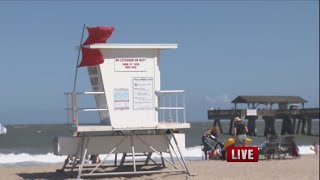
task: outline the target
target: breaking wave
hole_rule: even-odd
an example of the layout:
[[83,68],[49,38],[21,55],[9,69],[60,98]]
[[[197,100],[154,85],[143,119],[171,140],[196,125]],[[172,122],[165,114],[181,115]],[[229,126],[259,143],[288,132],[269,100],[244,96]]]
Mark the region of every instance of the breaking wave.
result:
[[[34,155],[25,153],[13,154],[15,153],[11,153],[7,154],[0,154],[0,165],[11,164],[31,164],[29,165],[36,164],[62,164],[65,160],[67,156],[57,156],[52,153]],[[194,147],[187,148],[181,153],[184,155],[184,159],[187,160],[201,160],[203,155],[200,146],[198,146]],[[314,154],[314,152],[309,148],[313,146],[299,146],[298,145],[300,154]],[[109,156],[107,160],[113,161],[114,160],[114,156],[113,154]],[[104,154],[100,155],[99,154],[100,159],[103,159],[107,156]],[[169,157],[169,154],[165,153],[163,157]],[[157,158],[158,156],[154,153],[153,157]],[[121,156],[118,156],[118,159],[121,159]]]

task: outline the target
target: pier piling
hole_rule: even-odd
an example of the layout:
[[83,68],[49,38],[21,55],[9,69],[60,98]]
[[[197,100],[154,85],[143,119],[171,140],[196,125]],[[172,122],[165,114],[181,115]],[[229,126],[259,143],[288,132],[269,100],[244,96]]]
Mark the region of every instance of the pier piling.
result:
[[220,133],[224,133],[223,132],[221,124],[220,119],[215,119],[214,122],[213,127],[217,127],[218,126]]
[[283,119],[281,131],[281,135],[289,134],[293,134],[294,133],[293,131],[293,127],[291,119],[288,117],[284,117]]
[[230,120],[229,131],[229,135],[232,135],[233,133],[233,126],[234,122],[233,124],[234,118],[231,118]]
[[299,131],[300,127],[302,120],[303,119],[299,118],[298,121],[296,132],[296,134],[300,134],[301,131],[302,133],[302,128],[300,132],[300,129]]
[[307,120],[307,135],[312,135],[311,128],[312,130],[312,120],[313,119],[309,118]]
[[302,123],[301,134],[306,134],[305,130],[306,120],[303,116],[302,119]]
[[255,123],[256,119],[255,119],[256,117],[254,116],[252,116],[248,118],[248,125],[247,123],[248,131],[248,135],[252,136],[256,136],[256,131],[255,133],[256,125],[256,121]]
[[273,117],[264,117],[265,124],[264,135],[265,136],[272,134],[270,135],[276,135],[275,128],[275,118]]

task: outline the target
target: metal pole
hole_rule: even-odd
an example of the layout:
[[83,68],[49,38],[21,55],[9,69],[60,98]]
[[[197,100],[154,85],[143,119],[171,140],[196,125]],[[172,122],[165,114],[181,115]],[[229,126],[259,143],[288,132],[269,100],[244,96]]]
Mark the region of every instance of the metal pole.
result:
[[76,88],[76,83],[77,77],[78,67],[80,56],[80,52],[82,44],[84,31],[85,27],[85,23],[83,26],[83,28],[80,42],[80,46],[79,47],[77,60],[75,72],[74,83],[73,91],[72,96],[73,100],[72,98],[73,116],[73,126],[79,127],[78,126],[78,121],[76,107],[76,96],[75,92]]
[[[181,166],[183,166],[183,165],[179,157],[175,151],[175,149],[173,145],[171,143],[168,137],[165,135],[166,139],[168,143],[172,149],[172,150],[174,153],[179,162],[180,162]],[[169,149],[170,150],[170,154],[171,154],[171,150]],[[172,136],[175,134],[171,134]],[[173,164],[175,164],[174,161]],[[170,133],[172,132],[171,130]]]
[[171,165],[173,165],[171,166],[175,168],[178,169],[177,167],[166,158],[162,156],[163,155],[154,148],[143,140],[143,139],[136,135],[137,138],[151,149],[157,154],[165,160]]
[[179,153],[181,157],[181,159],[184,165],[184,167],[189,175],[191,175],[191,174],[188,169],[184,159],[181,152],[179,147],[178,144],[178,143],[174,135],[173,134],[173,138]]
[[75,92],[76,86],[77,74],[78,70],[78,66],[80,58],[80,54],[83,38],[83,36],[85,28],[85,23],[83,26],[81,38],[80,42],[80,46],[79,47],[77,60],[75,72],[74,83],[73,92]]
[[118,165],[117,164],[117,154],[119,153],[116,153],[115,156],[114,166]]
[[[165,105],[165,95],[164,93],[162,97],[163,97],[162,103],[162,107],[166,106]],[[162,124],[164,121],[164,109],[162,109]]]
[[[176,122],[178,123],[179,122],[178,117],[178,109],[176,109]],[[178,107],[178,93],[176,93],[176,107]]]
[[164,170],[160,171],[145,171],[129,172],[117,172],[103,173],[87,174],[82,174],[82,177],[89,176],[94,176],[111,175],[128,175],[135,174],[133,175],[144,174],[148,174],[161,173],[178,172],[185,172],[185,170]]
[[171,149],[169,147],[169,152],[171,159],[172,163],[175,164],[172,154]]
[[[82,152],[83,143],[83,139],[82,141],[78,143],[76,155],[74,156],[73,157],[73,163],[71,168],[71,172],[73,172],[73,170],[77,164],[77,162],[76,162],[79,155],[80,151]],[[81,157],[81,154],[80,155]]]
[[84,166],[84,162],[87,151],[87,148],[85,149],[82,159],[83,157],[81,165],[79,166],[78,179],[80,179],[82,171],[82,167]]
[[64,171],[64,170],[66,166],[69,162],[70,155],[68,155],[61,170]]
[[[183,167],[184,166],[181,160],[177,154],[174,147],[171,143],[168,137],[165,135],[167,140],[173,151],[181,166]],[[170,129],[170,133],[173,137],[174,135],[174,134]]]
[[85,149],[82,157],[81,165],[79,166],[78,179],[80,179],[82,171],[82,169],[84,165],[85,157],[86,159],[87,150],[90,138],[89,140],[89,138],[85,138],[84,136],[84,141],[86,141],[85,145]]
[[171,102],[171,96],[169,93],[168,97],[169,95],[169,108],[170,106],[169,111],[169,120],[170,122],[174,119],[172,119],[171,108],[172,107]]
[[96,166],[90,173],[91,175],[106,159],[117,149],[128,136],[126,136],[112,149],[102,161],[99,161],[101,162],[97,165]]
[[133,138],[133,133],[131,130],[130,134],[131,146],[132,152],[132,156],[133,164],[134,172],[136,172],[136,167],[135,156],[135,152]]
[[184,109],[183,113],[184,119],[184,123],[186,123],[186,114],[185,110],[186,112],[185,99],[185,94],[183,94],[183,105]]
[[69,124],[70,120],[70,113],[68,109],[69,109],[69,94],[66,95],[67,101],[67,109],[68,107],[67,112],[67,124]]

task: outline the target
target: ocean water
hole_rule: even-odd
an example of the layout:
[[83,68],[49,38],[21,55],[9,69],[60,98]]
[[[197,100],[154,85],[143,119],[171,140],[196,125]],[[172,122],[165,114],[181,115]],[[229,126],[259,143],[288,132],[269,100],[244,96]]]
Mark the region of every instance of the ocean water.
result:
[[[66,157],[64,156],[57,156],[53,155],[53,146],[52,141],[55,137],[64,136],[71,136],[71,132],[70,125],[60,124],[49,125],[47,124],[42,124],[40,125],[6,125],[8,133],[4,135],[0,135],[0,165],[16,164],[27,165],[31,164],[56,163],[63,163]],[[208,121],[204,122],[191,122],[191,129],[184,129],[180,131],[186,134],[186,149],[183,154],[187,160],[199,160],[202,158],[201,145],[201,137],[204,131],[213,125],[213,121]],[[310,150],[311,145],[316,142],[319,143],[319,120],[314,120],[312,123],[312,132],[313,136],[300,135],[296,135],[296,142],[299,148],[301,154],[310,154],[315,153]],[[259,136],[252,137],[252,145],[260,145],[265,141],[265,137],[262,137],[264,125],[264,121],[257,120],[256,125]],[[232,136],[227,134],[229,127],[229,121],[221,121],[224,134],[220,134],[218,138],[219,141],[223,142]],[[279,134],[281,130],[281,122],[280,120],[275,123],[276,132]],[[109,157],[112,159],[113,156]]]

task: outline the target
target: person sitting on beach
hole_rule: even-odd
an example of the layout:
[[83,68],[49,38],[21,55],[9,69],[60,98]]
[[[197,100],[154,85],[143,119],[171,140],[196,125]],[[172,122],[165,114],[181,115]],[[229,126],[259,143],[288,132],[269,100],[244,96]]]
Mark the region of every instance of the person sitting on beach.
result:
[[248,130],[246,126],[239,117],[236,117],[234,120],[234,135],[236,138],[235,146],[246,146],[246,141],[247,137],[246,135],[248,132]]
[[99,154],[91,154],[90,159],[93,164],[98,163],[100,163],[100,159],[98,155]]
[[234,144],[235,140],[233,138],[229,138],[229,139],[225,141],[222,145],[219,145],[219,148],[215,148],[217,149],[213,151],[209,156],[211,155],[212,156],[216,159],[225,160],[227,159],[226,155],[227,155],[226,151],[228,147],[230,147],[234,146]]
[[217,137],[219,133],[219,129],[216,127],[212,127],[214,128],[209,128],[203,135],[203,137],[209,137],[211,135]]
[[208,139],[207,138],[217,139],[215,138],[217,137],[219,133],[219,129],[215,127],[212,128],[209,128],[202,136],[202,143],[204,147],[203,149],[205,157],[205,160],[207,160],[208,150],[209,152],[212,148],[212,146],[211,148],[208,142]]

